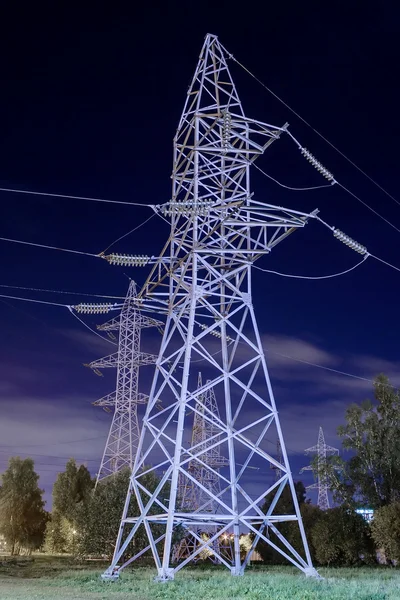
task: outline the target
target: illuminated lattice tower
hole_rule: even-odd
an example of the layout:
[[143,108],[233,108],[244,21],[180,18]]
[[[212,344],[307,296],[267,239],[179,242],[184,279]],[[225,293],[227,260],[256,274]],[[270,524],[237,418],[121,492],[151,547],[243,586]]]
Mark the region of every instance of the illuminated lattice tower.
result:
[[[307,454],[317,453],[317,482],[306,487],[307,490],[314,489],[318,489],[318,498],[317,503],[320,509],[325,510],[330,508],[329,498],[328,494],[329,488],[329,482],[324,474],[327,456],[332,455],[339,455],[339,450],[326,444],[322,427],[320,427],[319,430],[318,441],[317,445],[311,447],[305,450],[306,455]],[[301,469],[301,473],[306,470],[314,470],[313,465],[309,465]]]
[[146,316],[140,312],[134,302],[136,295],[136,282],[131,281],[126,298],[122,306],[120,315],[99,326],[99,330],[107,332],[119,331],[118,352],[92,362],[88,366],[96,372],[100,369],[113,367],[117,369],[116,390],[93,403],[114,412],[96,481],[96,485],[101,480],[119,471],[124,467],[128,467],[132,470],[137,450],[140,432],[138,418],[138,405],[148,402],[148,396],[139,392],[139,370],[142,365],[154,364],[157,357],[140,351],[141,332],[144,328],[161,326],[162,323]]
[[[252,299],[252,266],[255,261],[268,254],[293,232],[304,227],[310,215],[254,199],[250,184],[251,165],[288,128],[269,125],[246,117],[227,64],[227,53],[214,35],[207,35],[187,97],[175,138],[171,202],[155,207],[171,225],[169,237],[137,298],[138,306],[165,315],[165,326],[124,509],[111,565],[102,576],[106,579],[117,578],[121,569],[148,550],[152,553],[160,582],[173,579],[177,571],[203,551],[212,549],[217,559],[235,575],[242,574],[258,541],[262,539],[303,572],[315,576],[302,521]],[[212,389],[221,400],[219,420],[205,407],[203,418],[214,427],[215,434],[207,440],[207,450],[212,451],[218,446],[220,454],[228,459],[228,466],[217,468],[202,461],[204,442],[192,443],[193,412],[201,396]],[[190,555],[176,566],[171,563],[174,532],[181,527],[190,532],[214,528],[215,533],[199,542]],[[194,487],[204,506],[216,506],[215,510],[182,510],[179,501],[179,483],[183,475]],[[297,551],[279,530],[279,523],[291,520],[299,529],[303,550]],[[221,492],[215,492],[196,480],[191,471],[195,462],[211,476],[219,479]],[[267,475],[271,463],[281,469],[281,477],[269,485],[266,476],[255,489],[252,467]],[[146,548],[126,559],[138,528],[144,528],[149,543]],[[233,561],[229,561],[213,544],[222,535],[230,535],[233,546]],[[295,508],[288,514],[279,513],[279,498],[287,485]],[[282,464],[278,462],[269,449],[267,435],[278,437],[282,452]],[[240,552],[240,532],[254,533],[252,545],[243,558]],[[194,363],[201,360],[209,381],[199,389]],[[130,498],[133,493],[140,508],[140,515],[130,514]],[[161,478],[155,490],[146,484],[149,473]],[[266,514],[259,508],[268,497],[270,501]],[[164,409],[157,410],[160,400]],[[270,310],[266,301],[264,311]]]

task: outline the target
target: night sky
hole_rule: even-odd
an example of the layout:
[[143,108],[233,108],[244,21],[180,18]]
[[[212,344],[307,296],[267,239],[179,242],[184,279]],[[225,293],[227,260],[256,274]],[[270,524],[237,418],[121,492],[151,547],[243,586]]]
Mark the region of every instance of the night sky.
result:
[[[126,11],[127,3],[115,3],[104,11],[97,2],[92,11],[72,10],[70,3],[40,3],[41,9],[2,4],[0,11],[0,132],[0,187],[4,187],[152,204],[170,200],[172,141],[205,34],[216,33],[223,45],[243,64],[399,201],[398,168],[398,59],[399,20],[393,3],[358,2],[312,3],[149,3],[134,11]],[[399,386],[398,313],[400,274],[370,258],[361,267],[341,277],[319,281],[288,279],[255,271],[253,294],[295,479],[300,468],[309,462],[301,451],[317,442],[318,426],[323,426],[328,444],[339,446],[335,428],[343,421],[346,404],[372,395],[371,383],[298,362],[295,358],[369,379],[383,371]],[[94,475],[98,466],[111,417],[90,403],[114,389],[115,371],[100,379],[82,365],[113,351],[114,347],[89,332],[64,308],[0,299],[0,471],[5,469],[10,455],[33,456],[48,501],[54,479],[70,455],[86,463]],[[0,192],[0,236],[73,249],[96,254],[151,215],[147,208],[6,193]],[[1,285],[124,296],[131,276],[141,285],[148,270],[116,268],[99,259],[1,242]],[[321,217],[366,246],[370,252],[400,267],[399,233],[338,187],[301,193],[285,190],[253,171],[255,199],[307,212],[319,207]],[[247,116],[281,126],[288,120],[291,132],[347,187],[400,229],[400,206],[379,190],[231,60],[230,67]],[[287,273],[316,276],[343,271],[358,262],[359,256],[335,240],[326,229],[313,221],[276,248],[259,266]],[[288,186],[320,186],[326,182],[286,139],[275,143],[256,164]],[[119,252],[157,255],[167,239],[168,225],[156,218],[112,248]],[[1,288],[0,293],[69,304],[97,298]],[[159,340],[154,333],[146,339],[144,350],[154,350]],[[99,315],[84,319],[91,327],[106,320]],[[151,369],[142,377],[146,388]],[[309,472],[303,482],[313,483]]]

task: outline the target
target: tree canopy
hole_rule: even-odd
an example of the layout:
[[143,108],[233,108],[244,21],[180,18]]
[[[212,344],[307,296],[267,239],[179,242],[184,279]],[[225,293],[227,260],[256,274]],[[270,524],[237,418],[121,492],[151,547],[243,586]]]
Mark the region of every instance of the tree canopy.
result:
[[42,498],[43,490],[39,489],[38,484],[39,477],[34,470],[34,461],[29,458],[12,457],[7,469],[2,476],[2,485],[0,489],[0,532],[5,538],[11,554],[18,554],[23,551],[29,553],[33,550],[40,548],[43,542],[46,523],[48,516],[44,508],[45,503]]
[[46,550],[50,552],[69,552],[75,554],[78,548],[77,539],[77,520],[80,507],[89,501],[94,484],[88,469],[83,465],[77,466],[75,459],[71,458],[67,463],[64,472],[58,474],[57,478],[53,486],[53,505],[51,518],[47,525],[46,532]]
[[326,471],[320,474],[328,478],[336,502],[350,506],[361,505],[376,509],[389,504],[400,499],[400,394],[390,383],[386,376],[380,375],[375,379],[374,386],[375,401],[367,400],[360,405],[354,404],[346,410],[346,423],[338,428],[338,434],[342,441],[343,448],[351,453],[351,458],[331,457],[327,459]]

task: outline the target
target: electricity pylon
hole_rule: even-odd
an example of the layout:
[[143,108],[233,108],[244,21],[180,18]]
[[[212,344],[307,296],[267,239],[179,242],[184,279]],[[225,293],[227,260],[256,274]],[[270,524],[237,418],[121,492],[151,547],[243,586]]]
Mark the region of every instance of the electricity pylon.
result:
[[[207,35],[174,139],[174,160],[172,178],[172,200],[156,209],[172,222],[168,241],[138,296],[138,302],[145,310],[153,310],[166,315],[165,327],[145,415],[135,462],[111,565],[102,576],[113,580],[125,566],[150,549],[161,581],[172,580],[176,572],[213,544],[220,535],[233,535],[233,565],[220,552],[216,558],[235,575],[242,575],[256,545],[261,538],[307,575],[318,576],[312,564],[296,495],[252,299],[252,264],[314,216],[254,200],[250,187],[250,165],[288,128],[269,125],[246,117],[228,68],[225,51],[214,35]],[[229,466],[218,469],[202,461],[203,444],[191,444],[191,412],[198,413],[197,402],[211,388],[222,400],[219,421],[205,408],[203,418],[214,423],[218,430],[209,441],[208,450],[220,447],[220,455],[228,458]],[[174,529],[180,526],[196,534],[196,529],[216,526],[217,532],[208,539],[197,538],[198,545],[188,557],[175,567],[170,563]],[[216,513],[179,509],[178,482],[182,474],[218,507]],[[265,473],[271,462],[280,468],[283,475],[260,493],[255,493],[252,466]],[[220,480],[221,492],[216,494],[195,480],[189,468],[195,462]],[[279,530],[279,522],[293,521],[299,528],[304,551],[297,552]],[[146,548],[119,565],[140,526],[145,529],[149,544]],[[294,507],[292,514],[280,514],[276,507],[283,490],[288,484]],[[281,445],[283,461],[281,465],[269,452],[266,433],[277,435]],[[239,535],[242,530],[254,533],[254,540],[244,560],[240,556]],[[198,389],[192,361],[201,361],[208,381]],[[160,480],[156,490],[146,486],[148,473],[158,473]],[[131,493],[135,496],[141,511],[139,517],[129,513]],[[272,500],[265,515],[259,507],[268,496]],[[160,398],[164,409],[158,412],[156,406]]]
[[[220,416],[218,406],[213,388],[209,388],[206,392],[197,398],[194,415],[191,446],[203,451],[199,456],[201,463],[196,460],[191,461],[188,466],[188,471],[194,479],[189,479],[181,472],[178,479],[178,493],[180,509],[192,512],[216,513],[218,509],[217,502],[213,499],[221,493],[220,479],[215,471],[228,464],[227,460],[220,455],[220,446],[214,446],[213,441],[219,433],[219,426]],[[213,527],[194,531],[189,530],[183,539],[175,545],[172,555],[172,561],[177,562],[190,556],[194,553],[198,545],[197,538],[203,534],[209,537],[217,532],[217,527]],[[221,538],[214,542],[213,547],[206,553],[212,560],[222,549],[218,547],[223,543]],[[200,372],[198,378],[198,388],[202,388],[202,378]],[[198,560],[205,556],[197,554],[194,558]],[[214,549],[219,550],[214,554]],[[196,486],[192,481],[196,480]],[[224,547],[229,548],[225,543]]]
[[[306,455],[307,454],[317,453],[317,482],[306,487],[307,490],[314,489],[318,489],[318,497],[317,504],[320,509],[325,510],[330,508],[328,493],[329,489],[329,482],[323,474],[325,469],[327,456],[339,454],[339,450],[326,444],[322,427],[320,427],[319,430],[318,441],[317,445],[311,447],[305,450]],[[307,470],[315,471],[313,465],[309,465],[302,468],[300,473]]]
[[[279,438],[277,441],[276,450],[276,457],[279,464],[280,464],[284,461],[283,460],[281,446]],[[282,473],[281,468],[277,466],[272,464],[270,466],[275,472],[275,479],[278,480],[281,478]]]
[[146,316],[140,312],[134,302],[136,295],[136,282],[131,281],[126,298],[124,302],[119,316],[97,327],[100,331],[119,331],[118,352],[104,358],[91,362],[88,366],[95,371],[108,367],[117,368],[116,390],[102,398],[94,402],[94,405],[113,409],[113,416],[96,481],[96,485],[101,480],[119,471],[124,467],[128,467],[132,470],[137,450],[140,431],[137,412],[138,404],[145,404],[148,400],[148,396],[139,392],[138,387],[140,366],[154,364],[157,356],[140,352],[141,329],[151,327],[160,327],[162,323]]

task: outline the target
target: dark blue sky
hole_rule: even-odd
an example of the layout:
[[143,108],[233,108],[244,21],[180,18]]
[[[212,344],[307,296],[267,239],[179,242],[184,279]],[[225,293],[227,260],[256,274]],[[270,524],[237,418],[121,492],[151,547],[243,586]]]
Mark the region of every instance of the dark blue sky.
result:
[[[72,11],[68,3],[16,10],[2,6],[0,45],[0,186],[145,203],[162,203],[170,198],[173,137],[205,33],[214,32],[229,51],[395,197],[400,199],[397,171],[399,127],[398,108],[398,12],[392,3],[295,3],[187,3],[149,4],[128,12],[120,7]],[[338,446],[334,428],[342,422],[346,404],[371,394],[368,382],[348,378],[277,356],[276,352],[370,379],[383,370],[399,385],[398,308],[400,274],[370,259],[363,266],[343,277],[321,281],[286,279],[257,272],[254,277],[254,299],[271,364],[271,372],[288,446],[292,454],[294,474],[308,461],[297,453],[317,442],[318,426],[323,425],[328,443]],[[69,455],[87,460],[93,474],[98,464],[110,417],[90,403],[113,389],[114,373],[98,379],[81,365],[114,350],[86,330],[64,309],[0,299],[1,344],[0,349],[0,470],[5,468],[10,454],[33,455],[48,497],[55,475]],[[1,193],[0,236],[96,253],[149,216],[149,209]],[[1,242],[1,284],[124,296],[129,282],[123,270],[99,260]],[[253,186],[257,199],[306,211],[319,207],[322,218],[346,232],[378,256],[400,266],[399,234],[338,187],[312,192],[286,192],[255,172]],[[400,228],[400,206],[382,193],[235,64],[229,63],[247,116],[278,125],[289,120],[291,132],[346,186]],[[324,275],[348,268],[360,259],[315,222],[282,243],[259,266],[302,275]],[[285,184],[298,187],[325,183],[293,146],[286,141],[276,143],[257,164]],[[158,254],[169,232],[165,223],[155,219],[114,248],[122,252]],[[25,296],[74,304],[80,297],[28,292]],[[141,283],[147,271],[131,270],[125,272]],[[93,317],[86,321],[92,325],[102,321]]]

